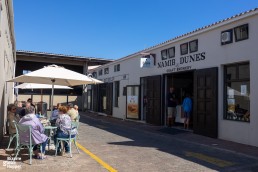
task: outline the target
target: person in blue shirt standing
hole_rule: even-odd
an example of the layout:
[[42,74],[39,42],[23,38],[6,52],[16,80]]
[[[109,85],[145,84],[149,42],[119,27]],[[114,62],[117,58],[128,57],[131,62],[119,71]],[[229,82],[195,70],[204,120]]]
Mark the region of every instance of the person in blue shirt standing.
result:
[[190,97],[190,94],[188,93],[186,93],[186,96],[183,101],[182,108],[183,106],[185,120],[184,121],[184,127],[185,129],[189,129],[189,122],[191,114],[192,108],[192,101]]

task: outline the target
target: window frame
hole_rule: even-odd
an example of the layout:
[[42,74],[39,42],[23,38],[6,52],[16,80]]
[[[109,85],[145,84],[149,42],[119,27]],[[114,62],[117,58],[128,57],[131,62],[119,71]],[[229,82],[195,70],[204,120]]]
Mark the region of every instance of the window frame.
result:
[[[198,39],[196,39],[189,42],[189,52],[191,53],[199,51],[198,50]],[[196,43],[196,45],[195,49],[192,49],[191,47],[191,43]]]
[[[165,50],[161,50],[161,60],[167,60],[168,58],[168,54],[167,49],[163,49]],[[163,56],[163,52],[165,52],[165,57]]]
[[[188,53],[188,42],[185,43],[181,44],[180,45],[180,54],[183,55],[189,54]],[[186,46],[186,49],[184,53],[182,47],[185,46]]]
[[103,70],[101,68],[98,72],[99,77],[100,76],[103,75]]
[[92,72],[92,77],[95,78],[97,77],[97,72]]
[[[168,58],[174,58],[175,56],[175,46],[173,47],[171,47],[167,49],[167,54]],[[173,55],[170,55],[170,51],[168,50],[173,50]]]
[[[234,28],[234,30],[235,42],[236,42],[248,39],[249,37],[249,25],[248,24],[245,24],[238,26]],[[237,29],[240,29],[240,31],[242,27],[243,28],[246,27],[247,37],[243,38],[237,38]]]
[[[246,122],[250,123],[250,116],[249,119],[247,122],[245,119],[243,121],[244,115],[240,121],[238,118],[238,117],[235,119],[229,119],[228,112],[228,88],[227,88],[229,83],[244,82],[249,82],[249,88],[250,86],[250,63],[248,62],[245,62],[241,63],[225,65],[224,68],[224,96],[223,94],[224,102],[224,108],[223,119],[225,120],[241,122]],[[249,78],[243,78],[239,79],[239,73],[240,75],[239,68],[240,66],[244,66],[242,65],[249,65]],[[236,67],[236,78],[230,79],[228,79],[227,74],[227,68],[230,67]],[[248,111],[249,111],[249,116],[250,114],[250,98],[249,101],[249,109],[245,109]],[[249,89],[249,94],[251,94],[250,91]],[[235,106],[237,105],[236,103]]]
[[120,64],[116,64],[118,65],[114,65],[114,72],[116,72],[120,71]]
[[109,74],[109,68],[107,67],[108,68],[104,68],[104,72],[105,76],[107,74]]

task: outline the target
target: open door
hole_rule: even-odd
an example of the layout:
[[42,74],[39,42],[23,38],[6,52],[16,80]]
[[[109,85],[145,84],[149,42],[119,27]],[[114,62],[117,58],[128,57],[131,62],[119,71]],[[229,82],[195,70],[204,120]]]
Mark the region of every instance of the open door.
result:
[[143,89],[144,97],[146,100],[147,101],[146,106],[146,122],[150,124],[157,125],[161,125],[161,102],[161,76],[151,76],[147,77],[141,78],[141,83],[146,83],[143,85]]
[[217,138],[218,132],[218,118],[217,109],[218,81],[217,76],[218,78],[218,68],[216,67],[217,68],[212,68],[196,70],[194,78],[194,108],[193,125],[193,129],[194,133],[210,137]]

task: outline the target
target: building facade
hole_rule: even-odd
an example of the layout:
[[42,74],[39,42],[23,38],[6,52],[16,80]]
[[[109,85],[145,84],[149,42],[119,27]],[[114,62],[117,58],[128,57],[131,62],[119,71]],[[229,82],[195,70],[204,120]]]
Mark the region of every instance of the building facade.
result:
[[187,93],[191,95],[193,102],[193,110],[190,121],[193,132],[201,135],[228,140],[249,145],[258,146],[258,120],[256,100],[258,95],[258,81],[256,76],[258,61],[258,50],[256,46],[258,39],[258,9],[254,9],[195,30],[162,43],[130,55],[94,69],[90,70],[91,74],[98,79],[105,82],[102,84],[89,86],[87,107],[93,111],[104,113],[119,118],[140,120],[155,125],[166,125],[167,112],[166,107],[167,101],[167,93],[170,87],[174,87],[176,91],[178,105],[177,110],[176,122],[182,123],[184,118],[181,106],[183,100]]
[[0,71],[0,139],[1,141],[3,136],[6,132],[7,116],[7,106],[9,103],[13,103],[13,85],[12,83],[8,83],[5,81],[12,79],[14,76],[15,70],[16,56],[14,28],[13,9],[13,4],[12,0],[0,0],[0,62],[1,66]]
[[[89,67],[102,65],[112,61],[112,60],[97,58],[85,57],[57,54],[45,53],[41,52],[23,51],[20,50],[16,52],[17,59],[15,76],[22,75],[29,72],[34,71],[49,65],[55,64],[59,66],[62,66],[70,70],[83,74],[87,75],[87,71]],[[55,88],[54,105],[58,103],[66,104],[69,103],[77,104],[80,110],[84,110],[86,107],[83,106],[86,100],[85,93],[86,89],[81,86],[74,86],[72,90],[56,89]],[[20,89],[16,91],[16,97],[18,101],[25,101],[29,98],[32,98],[35,103],[42,101],[47,104],[47,109],[50,109],[51,93],[51,89],[46,89],[42,90],[38,89],[28,89],[24,90]]]

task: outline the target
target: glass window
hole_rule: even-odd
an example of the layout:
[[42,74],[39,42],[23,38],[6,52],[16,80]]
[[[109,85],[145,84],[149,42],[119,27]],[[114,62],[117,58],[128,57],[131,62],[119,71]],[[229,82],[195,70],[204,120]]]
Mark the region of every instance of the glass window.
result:
[[162,60],[166,60],[167,58],[167,48],[166,50],[162,50],[161,53],[161,58]]
[[93,78],[97,78],[97,72],[93,72],[92,74]]
[[175,47],[171,47],[173,48],[169,48],[168,51],[168,57],[171,58],[175,57]]
[[104,74],[109,74],[109,68],[105,68],[104,70]]
[[114,66],[114,72],[120,71],[120,64],[118,64]]
[[[234,69],[233,68],[234,66],[237,72],[238,70],[237,74],[235,71],[235,78],[233,78],[233,80],[229,78],[225,81],[226,91],[226,112],[224,116],[224,119],[233,120],[237,121],[250,122],[250,81],[249,68],[249,64],[237,64],[233,66],[225,66],[226,70],[225,71],[229,71],[228,68]],[[241,71],[245,70],[245,75],[246,76],[242,77],[242,73]],[[228,73],[226,72],[226,77],[228,77]]]
[[181,55],[189,54],[188,53],[188,43],[183,43],[185,44],[181,44],[180,47]]
[[99,72],[99,76],[100,76],[103,74],[102,70],[103,69],[99,70],[98,74]]
[[249,64],[244,64],[246,65],[239,65],[239,79],[243,79],[251,77],[250,76]]
[[198,51],[198,40],[193,40],[195,41],[190,41],[189,44],[190,53]]
[[237,67],[235,66],[228,66],[226,69],[226,79],[229,80],[236,79],[236,74],[237,70],[236,72]]
[[235,38],[236,42],[239,41],[243,40],[248,39],[248,24],[247,24],[234,28]]

